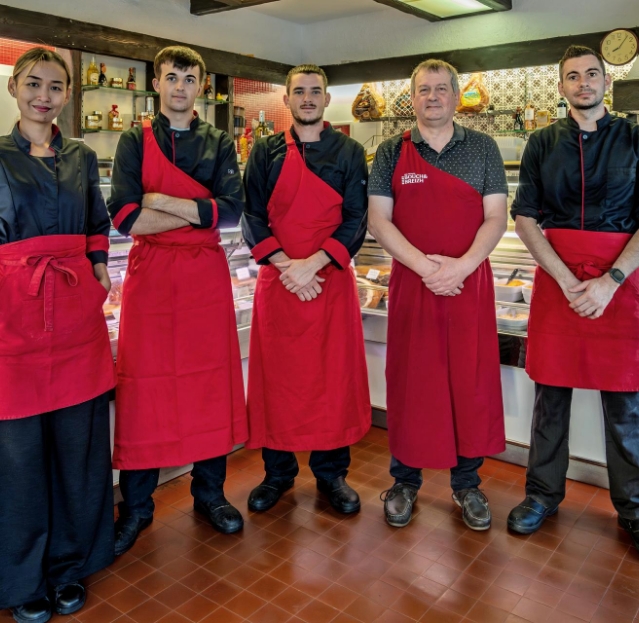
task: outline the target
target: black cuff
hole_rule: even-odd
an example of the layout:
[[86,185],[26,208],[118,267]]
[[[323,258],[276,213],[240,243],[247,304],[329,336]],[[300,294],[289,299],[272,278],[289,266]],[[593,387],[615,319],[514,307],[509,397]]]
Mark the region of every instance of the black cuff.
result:
[[99,263],[108,264],[108,253],[104,251],[92,251],[87,253],[87,257],[94,266]]
[[330,260],[332,265],[333,265],[340,270],[343,270],[343,267],[337,262],[333,256],[324,249],[321,249],[327,256]]
[[125,217],[116,229],[119,232],[124,235],[129,236],[131,229],[141,213],[141,206],[132,211],[129,215]]
[[515,220],[517,216],[527,217],[534,218],[538,223],[541,219],[542,215],[540,211],[534,208],[523,208],[523,207],[516,210],[511,209],[510,214],[512,219]]
[[213,224],[213,207],[210,199],[195,199],[197,205],[200,222],[199,224],[191,223],[192,227],[196,229],[202,229],[211,228]]
[[270,257],[271,257],[276,254],[283,251],[283,249],[282,248],[278,248],[270,253],[264,257],[259,261],[255,262],[259,265],[269,265],[270,263]]

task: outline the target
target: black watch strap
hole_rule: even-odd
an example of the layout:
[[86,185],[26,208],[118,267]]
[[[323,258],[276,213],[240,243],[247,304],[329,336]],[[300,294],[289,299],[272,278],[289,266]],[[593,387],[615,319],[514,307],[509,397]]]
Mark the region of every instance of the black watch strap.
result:
[[620,269],[616,268],[611,268],[608,272],[614,281],[619,284],[623,284],[626,278],[625,274]]

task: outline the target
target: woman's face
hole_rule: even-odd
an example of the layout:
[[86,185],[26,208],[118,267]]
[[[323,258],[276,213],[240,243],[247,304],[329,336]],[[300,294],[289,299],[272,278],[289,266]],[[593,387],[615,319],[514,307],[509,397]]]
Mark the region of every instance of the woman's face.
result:
[[53,62],[42,61],[26,68],[14,79],[13,77],[9,79],[8,89],[11,95],[16,98],[22,119],[38,123],[49,124],[57,117],[70,98],[71,89],[67,85],[67,74],[61,66]]

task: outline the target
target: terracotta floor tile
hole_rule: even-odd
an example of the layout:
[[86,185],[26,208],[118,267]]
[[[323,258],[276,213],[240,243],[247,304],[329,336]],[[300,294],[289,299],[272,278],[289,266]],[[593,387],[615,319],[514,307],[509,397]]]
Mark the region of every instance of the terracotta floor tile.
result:
[[433,604],[430,600],[421,598],[409,593],[404,593],[389,607],[392,609],[413,620],[419,620]]
[[180,614],[185,617],[190,621],[199,622],[219,607],[217,604],[201,595],[197,595],[182,604],[175,610]]
[[544,583],[555,588],[565,591],[571,583],[573,581],[574,575],[564,571],[553,568],[549,566],[543,568],[535,579],[540,582]]
[[180,557],[172,561],[161,567],[161,572],[176,580],[178,580],[187,575],[199,567],[196,564],[182,557]]
[[468,620],[478,623],[503,623],[509,615],[509,612],[494,607],[483,602],[477,602],[466,615]]
[[460,623],[464,617],[458,614],[437,606],[434,606],[426,612],[420,620],[423,623]]
[[216,610],[212,613],[203,619],[200,623],[242,623],[245,619],[234,613],[230,611],[225,608],[221,607]]
[[343,611],[361,623],[368,623],[375,620],[381,613],[380,605],[374,601],[363,596],[360,596]]
[[602,606],[600,606],[596,611],[591,620],[591,623],[632,623],[633,618],[608,609]]
[[570,594],[565,593],[562,597],[556,609],[563,612],[585,621],[590,621],[598,607],[597,604],[590,602]]
[[319,600],[313,600],[299,612],[297,617],[308,623],[328,623],[334,619],[339,613],[340,611]]
[[399,613],[393,610],[385,610],[375,619],[374,623],[413,623],[414,620]]
[[191,623],[190,620],[175,611],[170,612],[159,620],[158,623]]
[[241,589],[235,585],[230,583],[225,580],[220,580],[212,585],[201,593],[203,596],[220,605],[224,605],[225,604],[241,592]]
[[111,574],[90,586],[90,590],[93,594],[102,599],[107,599],[129,586],[128,582],[116,575]]
[[516,605],[521,599],[521,595],[510,591],[495,584],[492,584],[481,597],[480,601],[498,609],[510,612],[514,609]]
[[246,618],[247,617],[260,608],[265,605],[266,601],[247,591],[243,591],[225,604],[225,607],[235,613]]
[[564,592],[547,584],[535,581],[533,581],[526,591],[524,595],[525,598],[541,603],[552,608],[556,607],[564,594]]
[[127,614],[137,623],[155,623],[171,611],[169,608],[163,604],[153,599],[149,599],[149,600],[138,606]]
[[289,587],[270,601],[270,602],[292,614],[291,615],[299,613],[312,599],[312,597],[301,591],[292,587]]
[[[252,623],[288,623],[291,619],[290,613],[270,603],[268,603],[250,615],[246,620]],[[223,623],[222,618],[216,623]]]
[[467,573],[462,573],[451,587],[454,590],[475,599],[479,599],[490,585],[490,583]]
[[286,589],[288,585],[278,580],[267,575],[262,575],[259,580],[248,587],[250,592],[267,601],[269,601]]
[[177,583],[159,593],[155,597],[156,600],[172,609],[176,609],[182,604],[194,597],[197,593],[184,585]]
[[404,592],[403,590],[382,580],[378,580],[361,593],[364,597],[377,603],[386,608],[400,597]]
[[619,592],[609,589],[604,596],[600,604],[603,607],[623,615],[634,618],[639,610],[639,600],[635,598]]
[[128,613],[135,608],[150,598],[148,595],[133,585],[128,587],[109,598],[108,602],[123,613]]
[[[198,594],[219,580],[218,576],[203,568],[199,568],[188,575],[181,578],[180,583],[196,593]],[[227,578],[232,581],[230,576],[234,574],[228,574]],[[238,569],[233,573],[238,573],[242,568]],[[256,573],[255,580],[260,575]]]
[[152,573],[155,569],[142,561],[136,560],[136,561],[117,571],[117,575],[126,581],[132,584]]
[[452,586],[459,576],[460,572],[449,567],[436,563],[429,567],[423,575],[425,577],[448,587]]
[[[122,612],[109,603],[103,601],[89,610],[85,613],[82,611],[77,612],[74,618],[82,623],[112,623],[122,616]],[[63,618],[68,620],[68,617]],[[60,621],[64,620],[61,617]]]

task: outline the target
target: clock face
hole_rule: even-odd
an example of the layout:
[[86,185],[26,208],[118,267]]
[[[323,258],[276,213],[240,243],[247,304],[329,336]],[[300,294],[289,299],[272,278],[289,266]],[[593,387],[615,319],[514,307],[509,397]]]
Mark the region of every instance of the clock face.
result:
[[613,65],[622,65],[630,62],[637,54],[639,44],[639,40],[636,35],[632,31],[624,29],[617,29],[605,36],[601,43],[601,53],[605,61]]

